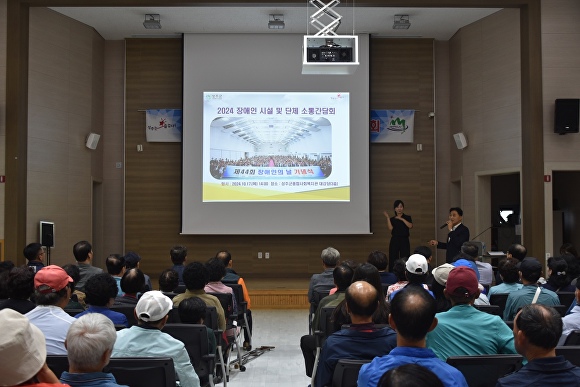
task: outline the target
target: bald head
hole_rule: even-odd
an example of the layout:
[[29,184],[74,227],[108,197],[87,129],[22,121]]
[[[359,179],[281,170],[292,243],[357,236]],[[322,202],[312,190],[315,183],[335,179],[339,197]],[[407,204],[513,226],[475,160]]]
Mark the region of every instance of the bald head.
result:
[[351,314],[351,318],[355,316],[362,318],[367,318],[369,323],[373,314],[376,310],[379,302],[377,289],[369,283],[365,281],[356,281],[348,287],[345,297],[348,309]]

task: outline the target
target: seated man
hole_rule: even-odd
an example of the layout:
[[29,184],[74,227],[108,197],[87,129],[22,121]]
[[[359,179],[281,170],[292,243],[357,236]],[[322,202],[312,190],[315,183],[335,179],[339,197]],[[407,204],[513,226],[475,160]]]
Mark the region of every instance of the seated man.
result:
[[85,289],[86,296],[85,300],[89,307],[88,309],[75,316],[77,319],[85,314],[94,313],[99,313],[106,316],[116,325],[123,325],[128,328],[129,324],[127,318],[124,314],[111,310],[110,307],[114,304],[117,291],[117,287],[116,282],[110,274],[106,273],[102,273],[93,276],[86,282]]
[[446,387],[459,386],[467,387],[467,383],[460,371],[437,358],[434,352],[425,346],[427,333],[435,328],[437,324],[436,311],[436,303],[434,299],[427,291],[417,286],[411,286],[400,290],[393,299],[391,305],[391,312],[389,319],[390,326],[397,332],[397,346],[388,355],[377,357],[370,363],[363,365],[360,370],[357,385],[361,387],[375,387],[381,377],[385,372],[402,364],[415,363],[421,364],[436,374]]
[[501,278],[503,282],[498,285],[491,287],[488,293],[490,299],[493,294],[510,293],[517,290],[521,289],[523,285],[519,283],[519,271],[517,266],[518,260],[514,258],[507,258],[499,262],[498,267],[498,271]]
[[[140,269],[140,264],[141,258],[139,254],[135,252],[131,251],[128,251],[124,257],[126,268],[127,269],[131,269],[135,268]],[[152,284],[150,278],[147,274],[143,274],[145,279],[145,287],[144,291],[148,291],[153,289]]]
[[171,248],[170,253],[170,257],[173,264],[174,265],[170,268],[178,273],[178,285],[184,285],[183,276],[183,272],[185,268],[184,264],[186,260],[187,256],[187,248],[184,246],[176,245]]
[[486,287],[488,290],[492,283],[494,275],[492,265],[488,263],[480,261],[478,255],[479,251],[479,247],[474,242],[469,241],[462,244],[461,250],[462,254],[467,256],[475,262],[478,273],[479,283]]
[[316,376],[316,387],[331,386],[334,370],[339,359],[366,359],[371,360],[377,356],[387,355],[397,345],[396,334],[390,327],[376,328],[372,321],[372,317],[379,304],[378,292],[373,285],[365,281],[357,281],[348,287],[346,294],[346,308],[351,318],[350,327],[336,332],[327,338],[322,348],[319,360],[318,370]]
[[34,279],[36,308],[25,314],[29,321],[40,329],[45,336],[46,340],[47,354],[52,355],[66,355],[66,349],[64,344],[69,327],[76,319],[67,314],[63,309],[68,303],[71,295],[71,289],[70,285],[73,281],[71,277],[60,267],[55,265],[49,265],[38,271]]
[[[338,290],[333,294],[325,297],[320,302],[313,319],[312,326],[313,331],[317,331],[321,329],[320,322],[320,316],[322,308],[327,307],[337,307],[345,298],[345,294],[346,290],[351,284],[354,271],[349,266],[343,265],[338,265],[333,271],[334,283],[337,287]],[[303,335],[300,340],[300,346],[304,357],[306,369],[306,375],[311,378],[316,357],[316,339],[315,335]]]
[[118,292],[117,296],[122,296],[123,292],[120,286],[121,279],[123,276],[126,270],[125,264],[124,257],[118,254],[112,254],[107,257],[106,261],[106,265],[107,271],[115,280],[118,288]]
[[504,321],[512,321],[518,310],[525,305],[534,303],[538,303],[550,306],[561,304],[557,294],[547,289],[538,286],[537,283],[542,274],[542,266],[538,260],[529,256],[520,263],[519,274],[523,287],[519,290],[510,293],[507,299],[504,311]]
[[23,253],[25,257],[28,261],[27,266],[32,268],[32,271],[35,273],[45,266],[44,263],[45,251],[40,243],[30,243],[24,248]]
[[564,345],[565,340],[571,332],[575,330],[580,330],[580,281],[576,281],[575,299],[576,303],[571,310],[569,314],[562,318],[563,326],[563,330],[559,345]]
[[36,307],[35,303],[29,300],[34,291],[34,273],[29,266],[22,266],[11,269],[7,281],[9,299],[0,304],[0,309],[10,308],[22,314],[26,314],[27,313]]
[[98,313],[91,313],[77,319],[71,326],[68,332],[65,344],[69,363],[69,371],[61,373],[61,381],[68,384],[72,387],[96,387],[100,386],[111,387],[127,387],[118,385],[113,374],[101,372],[109,362],[116,338],[115,328],[111,320],[102,314]]
[[[408,282],[403,287],[414,286],[422,287],[426,290],[433,296],[433,293],[428,289],[430,288],[426,285],[426,281],[429,274],[429,270],[427,260],[423,255],[419,254],[414,254],[409,257],[405,263],[405,275]],[[394,289],[390,294],[388,298],[390,302],[396,293],[401,290]],[[389,286],[388,291],[391,290],[391,286]],[[394,286],[398,284],[392,285]]]
[[219,300],[215,296],[207,294],[204,289],[205,285],[209,282],[209,274],[205,265],[199,262],[192,262],[186,266],[183,275],[184,281],[186,286],[186,290],[183,294],[179,294],[173,298],[173,306],[178,307],[181,301],[187,298],[194,297],[198,297],[204,301],[206,305],[215,307],[218,315],[218,329],[225,331],[226,327],[226,322],[224,310]]
[[475,272],[467,267],[456,267],[449,272],[445,290],[446,297],[450,299],[452,307],[449,311],[436,314],[438,322],[437,327],[427,334],[426,345],[444,362],[449,356],[458,356],[496,354],[516,354],[513,342],[513,335],[510,329],[501,318],[478,310],[472,306],[479,295],[478,281]]
[[170,298],[173,298],[178,294],[173,291],[178,287],[179,283],[179,276],[178,272],[172,269],[166,269],[160,274],[159,281],[159,287],[160,291]]
[[515,316],[513,331],[516,350],[529,361],[518,371],[498,380],[496,387],[553,386],[578,386],[580,382],[580,368],[573,365],[562,356],[556,356],[555,349],[562,332],[562,323],[560,315],[555,309],[541,304],[531,304],[523,307],[521,311]]
[[93,253],[92,249],[92,245],[87,241],[78,241],[73,247],[73,254],[77,262],[80,272],[80,279],[75,285],[77,290],[84,293],[84,287],[87,281],[91,276],[102,273],[104,271],[100,268],[92,266]]
[[379,271],[382,285],[391,285],[397,282],[397,278],[395,274],[387,271],[389,264],[387,256],[384,252],[380,251],[372,251],[367,258],[367,263],[369,263],[376,267]]
[[121,280],[121,288],[123,292],[123,296],[118,296],[116,297],[114,305],[136,305],[138,300],[137,294],[144,291],[145,287],[145,278],[143,273],[140,269],[134,268],[126,271]]
[[230,252],[226,250],[220,250],[215,257],[221,259],[226,268],[226,276],[222,280],[222,282],[227,284],[229,283],[238,284],[242,287],[242,291],[244,296],[244,301],[247,303],[246,308],[246,316],[248,324],[248,328],[244,327],[244,340],[243,347],[247,350],[251,350],[251,344],[250,335],[251,337],[253,323],[251,309],[251,300],[243,278],[233,269],[233,261]]
[[308,295],[308,299],[311,304],[314,300],[314,291],[321,292],[329,291],[334,287],[333,278],[333,271],[340,259],[340,253],[336,249],[329,247],[322,251],[321,256],[323,269],[325,270],[321,273],[312,275],[309,286]]
[[135,308],[135,316],[139,324],[117,332],[117,340],[113,348],[112,357],[171,357],[174,362],[175,370],[182,387],[200,387],[199,379],[192,365],[188,354],[182,342],[161,331],[168,319],[168,313],[174,308],[171,300],[158,291],[150,291],[143,294]]
[[26,317],[11,309],[5,309],[0,312],[0,326],[11,333],[0,334],[0,379],[0,383],[4,386],[19,386],[23,385],[43,387],[54,386],[68,386],[59,383],[58,379],[46,364],[46,345],[45,338],[40,329],[30,323]]

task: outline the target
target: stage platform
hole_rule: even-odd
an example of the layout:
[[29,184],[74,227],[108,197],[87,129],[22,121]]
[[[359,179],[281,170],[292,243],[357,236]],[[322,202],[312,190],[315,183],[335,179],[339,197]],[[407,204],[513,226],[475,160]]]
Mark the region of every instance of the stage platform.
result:
[[249,292],[251,300],[251,309],[309,309],[309,305],[307,295],[309,283],[309,279],[259,279],[248,278],[244,277],[245,282]]

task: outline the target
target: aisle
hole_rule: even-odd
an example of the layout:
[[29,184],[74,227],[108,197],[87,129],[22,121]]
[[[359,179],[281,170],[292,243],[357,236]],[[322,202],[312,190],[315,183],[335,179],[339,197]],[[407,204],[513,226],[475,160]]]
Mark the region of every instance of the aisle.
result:
[[228,386],[235,387],[305,387],[310,384],[310,380],[305,374],[304,360],[299,345],[301,336],[308,333],[308,310],[257,310],[253,312],[255,336],[253,342],[253,347],[266,346],[274,346],[274,349],[247,363],[245,373],[237,370],[232,370]]

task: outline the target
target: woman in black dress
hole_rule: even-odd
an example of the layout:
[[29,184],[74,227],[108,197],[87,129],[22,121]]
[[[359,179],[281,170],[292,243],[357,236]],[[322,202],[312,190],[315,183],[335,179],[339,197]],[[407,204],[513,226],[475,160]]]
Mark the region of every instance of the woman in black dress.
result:
[[391,232],[391,238],[389,248],[389,271],[392,271],[393,262],[400,258],[407,258],[410,254],[409,230],[413,227],[411,216],[405,215],[404,212],[404,203],[400,200],[395,200],[393,206],[396,216],[390,217],[387,211],[383,211],[387,221],[388,228]]

